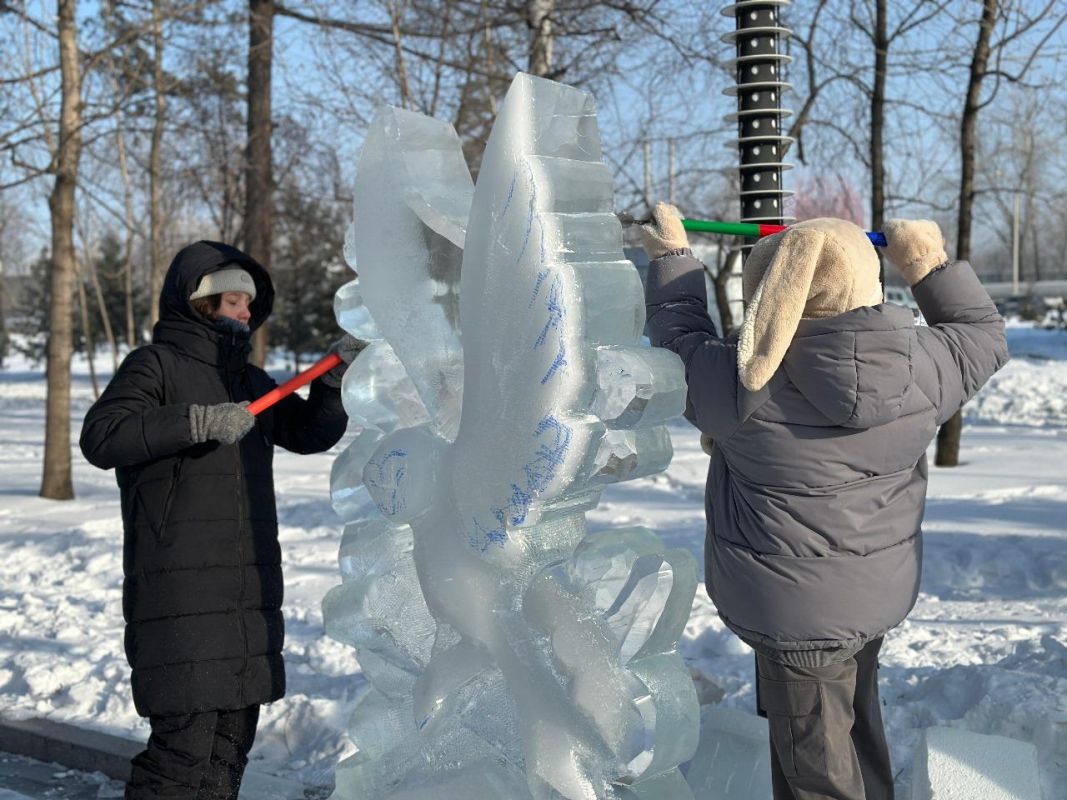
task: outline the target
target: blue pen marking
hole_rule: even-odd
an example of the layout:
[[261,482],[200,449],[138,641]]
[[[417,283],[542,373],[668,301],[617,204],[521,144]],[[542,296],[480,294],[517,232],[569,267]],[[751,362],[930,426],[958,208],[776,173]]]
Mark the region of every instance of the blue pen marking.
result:
[[495,523],[489,527],[484,526],[477,517],[472,518],[475,534],[469,537],[469,545],[484,554],[493,544],[503,548],[508,540],[507,525],[518,525],[526,520],[530,506],[537,493],[542,492],[552,483],[571,445],[573,434],[573,429],[549,413],[538,425],[532,435],[539,441],[534,457],[522,468],[526,483],[525,487],[512,483],[512,492],[504,508],[492,507],[490,511]]
[[530,493],[512,483],[512,495],[509,501],[508,508],[508,513],[510,524],[517,525],[525,521],[529,507],[533,499]]
[[367,464],[376,470],[365,483],[376,488],[389,490],[389,494],[384,500],[376,503],[379,512],[386,516],[393,516],[407,507],[400,489],[406,474],[406,463],[407,451],[402,449],[394,449],[386,453],[380,460],[372,459]]
[[514,263],[518,264],[522,258],[528,244],[534,221],[536,208],[537,192],[537,187],[528,163],[526,165],[527,169],[530,173],[530,195],[527,213],[526,227],[523,243]]
[[545,263],[546,255],[545,232],[545,227],[546,226],[542,225],[540,231],[540,263],[543,264]]
[[500,213],[501,219],[505,215],[510,205],[514,192],[517,180],[517,176],[513,175],[506,200]]
[[540,384],[544,385],[555,375],[568,365],[566,343],[563,333],[563,322],[566,316],[566,308],[563,302],[563,281],[561,276],[557,275],[551,286],[546,303],[548,318],[540,333],[535,341],[532,349],[536,350],[545,344],[550,331],[555,331],[557,335],[557,352],[548,370],[540,380]]
[[545,268],[540,271],[536,277],[535,284],[530,300],[528,304],[528,308],[532,308],[534,302],[543,284],[545,279],[549,273],[549,269]]
[[529,489],[533,493],[543,492],[552,482],[570,447],[573,434],[572,429],[549,413],[539,424],[533,436],[540,439],[546,432],[550,437],[549,441],[541,440],[535,457],[523,467]]
[[562,289],[562,278],[557,275],[552,284],[546,303],[546,307],[548,311],[548,318],[542,330],[534,343],[533,349],[537,349],[543,345],[550,330],[559,330],[565,315],[565,308],[561,301]]
[[568,364],[566,357],[566,346],[561,336],[559,344],[559,349],[553,361],[545,375],[540,379],[540,384],[544,385],[560,370]]

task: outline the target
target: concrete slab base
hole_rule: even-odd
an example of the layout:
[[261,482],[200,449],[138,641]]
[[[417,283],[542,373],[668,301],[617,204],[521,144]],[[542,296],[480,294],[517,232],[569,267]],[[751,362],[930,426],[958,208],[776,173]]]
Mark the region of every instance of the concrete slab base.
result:
[[[0,751],[27,757],[46,764],[57,764],[67,768],[87,773],[101,773],[107,777],[124,783],[129,778],[131,758],[143,749],[144,743],[47,719],[18,720],[0,720]],[[323,787],[307,787],[294,781],[248,770],[245,775],[240,792],[240,800],[305,800],[310,797],[324,797],[328,790]],[[15,800],[1,796],[0,800]]]

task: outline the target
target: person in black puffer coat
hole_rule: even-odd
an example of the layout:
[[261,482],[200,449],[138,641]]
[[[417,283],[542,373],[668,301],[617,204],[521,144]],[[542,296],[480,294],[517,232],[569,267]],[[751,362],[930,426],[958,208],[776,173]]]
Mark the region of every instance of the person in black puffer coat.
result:
[[312,383],[307,400],[293,394],[254,418],[243,406],[276,386],[267,373],[247,362],[251,333],[265,321],[272,308],[273,290],[268,272],[244,252],[225,244],[202,241],[181,249],[170,266],[160,297],[160,314],[151,343],[131,352],[85,419],[79,444],[88,462],[117,472],[124,531],[124,585],[125,649],[132,672],[133,697],[138,713],[150,718],[152,733],[146,750],[135,757],[125,798],[235,798],[254,737],[260,705],[282,698],[285,691],[282,602],[283,584],[272,471],[273,445],[298,453],[323,452],[339,441],[348,426],[339,391],[342,373],[364,344],[348,336],[333,346],[346,362]]

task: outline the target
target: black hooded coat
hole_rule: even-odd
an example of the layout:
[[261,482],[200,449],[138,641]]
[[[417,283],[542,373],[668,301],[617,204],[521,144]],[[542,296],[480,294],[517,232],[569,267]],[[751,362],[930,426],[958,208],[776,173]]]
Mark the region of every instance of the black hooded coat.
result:
[[182,249],[171,264],[160,296],[160,318],[154,329],[152,343],[132,351],[84,420],[79,446],[89,462],[103,469],[115,468],[120,489],[124,536],[123,610],[126,623],[125,643],[136,709],[142,716],[170,716],[213,710],[232,710],[276,700],[284,696],[282,575],[272,471],[273,445],[298,453],[324,452],[341,438],[348,424],[338,390],[314,380],[307,400],[293,394],[258,416],[255,427],[237,444],[192,443],[188,406],[252,400],[276,386],[264,371],[247,363],[250,335],[224,331],[197,313],[187,301],[203,275],[236,264],[254,276],[257,295],[251,306],[251,331],[260,326],[272,310],[273,290],[269,274],[247,254],[225,244],[202,241]]

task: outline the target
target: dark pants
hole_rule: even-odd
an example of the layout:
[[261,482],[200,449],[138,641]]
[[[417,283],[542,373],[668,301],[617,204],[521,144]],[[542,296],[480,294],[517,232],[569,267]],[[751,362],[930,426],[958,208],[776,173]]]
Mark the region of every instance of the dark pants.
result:
[[894,800],[891,764],[880,709],[877,680],[877,656],[883,641],[879,638],[870,642],[850,659],[829,666],[801,667],[783,665],[761,654],[757,654],[757,702],[761,715],[768,717],[774,800]]
[[236,800],[248,755],[254,740],[260,707],[256,705],[237,711],[205,712],[182,716],[150,718],[152,732],[146,749],[132,760],[132,774],[125,793],[125,800],[152,800],[159,798],[190,800]]

